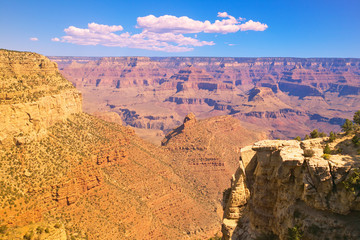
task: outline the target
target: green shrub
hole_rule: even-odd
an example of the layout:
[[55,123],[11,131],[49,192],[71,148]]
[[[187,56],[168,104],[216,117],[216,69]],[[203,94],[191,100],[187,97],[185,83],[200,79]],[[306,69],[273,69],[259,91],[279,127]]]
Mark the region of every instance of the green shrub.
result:
[[351,176],[349,177],[343,182],[346,189],[354,193],[357,191],[360,191],[360,169],[354,169],[354,170]]
[[7,226],[6,225],[2,225],[1,227],[0,225],[0,232],[1,234],[5,234],[7,230]]
[[23,239],[27,240],[31,240],[32,239],[34,234],[33,231],[31,231],[27,233],[23,236]]
[[38,226],[36,230],[36,231],[38,234],[42,234],[44,230],[43,227],[39,226]]
[[353,127],[353,122],[348,119],[346,119],[345,123],[341,126],[343,131],[345,131],[346,134],[348,134],[353,130],[354,126]]
[[335,141],[336,137],[336,135],[332,130],[329,135],[329,142],[331,142]]
[[305,135],[304,140],[307,140],[311,138],[307,135]]
[[288,228],[288,240],[301,240],[303,235],[303,231],[298,227],[300,226],[295,226],[292,228]]
[[294,140],[301,141],[301,137],[299,136],[298,136],[294,138]]
[[319,133],[317,129],[315,129],[311,132],[310,133],[311,138],[318,138],[319,137]]
[[325,160],[329,160],[331,156],[330,154],[323,154],[322,156]]
[[315,153],[314,150],[310,149],[305,149],[304,152],[304,156],[307,157],[313,157]]
[[354,123],[360,125],[360,111],[358,111],[354,114],[353,121]]
[[328,144],[326,144],[323,150],[323,153],[326,154],[331,154],[331,150]]
[[355,135],[352,139],[353,144],[356,146],[360,146],[360,138],[359,137]]
[[319,132],[319,137],[327,137],[327,134],[323,132]]

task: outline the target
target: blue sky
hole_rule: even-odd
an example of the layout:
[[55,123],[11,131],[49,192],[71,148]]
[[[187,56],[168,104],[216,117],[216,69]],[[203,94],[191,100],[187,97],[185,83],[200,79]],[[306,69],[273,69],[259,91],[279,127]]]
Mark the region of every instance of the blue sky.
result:
[[219,56],[242,57],[360,57],[360,0],[354,0],[271,0],[201,1],[192,0],[172,1],[151,1],[147,0],[129,1],[98,1],[66,0],[58,1],[0,0],[0,48],[25,51],[32,51],[51,56]]

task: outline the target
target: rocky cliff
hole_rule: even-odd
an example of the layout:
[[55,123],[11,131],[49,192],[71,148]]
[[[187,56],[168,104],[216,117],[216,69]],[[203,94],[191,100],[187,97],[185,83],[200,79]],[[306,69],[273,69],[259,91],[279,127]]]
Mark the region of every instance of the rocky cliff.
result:
[[172,239],[205,238],[215,235],[220,229],[221,217],[214,211],[215,205],[208,196],[197,189],[182,176],[176,173],[171,165],[172,153],[166,149],[162,149],[144,141],[137,136],[132,129],[116,124],[121,122],[117,113],[95,113],[110,123],[81,112],[81,97],[77,90],[65,79],[59,73],[55,64],[40,54],[0,50],[1,75],[0,132],[1,136],[0,155],[0,239]]
[[[240,166],[232,180],[232,187],[225,193],[226,205],[223,223],[223,239],[355,239],[359,239],[360,233],[358,226],[360,219],[359,177],[360,157],[358,149],[352,145],[350,137],[346,136],[330,144],[326,139],[313,139],[300,142],[295,140],[287,141],[281,141],[269,140],[258,142],[241,150]],[[331,150],[331,155],[323,155],[324,144],[329,144]]]
[[40,136],[45,136],[47,128],[59,121],[64,120],[72,114],[81,112],[82,100],[80,93],[58,72],[57,64],[51,61],[45,57],[35,53],[27,53],[12,51],[0,50],[0,83],[1,87],[0,92],[0,143],[5,144],[12,143],[16,143],[20,144],[24,142],[33,140]]

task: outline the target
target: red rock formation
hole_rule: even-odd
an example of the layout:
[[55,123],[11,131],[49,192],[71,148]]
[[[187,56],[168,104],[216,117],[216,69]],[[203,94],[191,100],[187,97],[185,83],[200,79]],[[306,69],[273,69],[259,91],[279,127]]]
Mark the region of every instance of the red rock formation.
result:
[[[90,60],[74,58],[72,62],[82,62],[73,67],[70,63],[72,58],[56,58],[62,71],[71,81],[79,86],[83,86],[81,90],[84,95],[86,110],[90,112],[110,109],[103,107],[104,102],[115,108],[130,109],[138,114],[138,120],[123,121],[127,124],[139,127],[163,128],[166,132],[173,127],[189,112],[193,112],[202,118],[226,114],[233,115],[244,121],[265,126],[263,130],[268,130],[274,138],[281,137],[292,138],[298,135],[302,136],[315,128],[325,131],[339,131],[339,125],[347,118],[360,108],[359,102],[360,80],[359,73],[360,63],[359,59],[336,59],[266,58],[198,58],[174,57],[172,58],[106,58]],[[157,120],[143,121],[144,116],[151,116],[156,117],[160,115],[173,116],[175,120],[172,126],[166,127]],[[251,96],[253,87],[262,89],[259,96],[265,92],[267,88],[272,90],[273,96],[267,91],[267,96],[262,96],[264,101],[254,103]],[[298,128],[289,131],[296,122]],[[119,79],[124,84],[116,86]],[[99,78],[98,88],[96,82]]]
[[[136,136],[132,129],[113,123],[104,121],[81,112],[79,101],[48,101],[54,111],[41,112],[40,117],[36,114],[24,112],[24,105],[31,109],[38,109],[38,106],[50,107],[42,102],[49,98],[56,99],[51,89],[29,104],[26,99],[19,98],[10,100],[17,102],[0,101],[0,109],[6,109],[12,104],[20,107],[16,109],[17,114],[29,116],[25,119],[17,118],[15,136],[12,131],[6,132],[7,138],[16,139],[18,144],[0,144],[0,207],[1,224],[9,229],[0,231],[0,238],[16,239],[23,238],[26,231],[39,232],[34,225],[42,225],[51,232],[54,228],[63,233],[58,236],[97,239],[163,239],[208,238],[220,230],[220,216],[214,212],[215,205],[206,194],[193,188],[182,176],[175,172],[171,165],[172,156],[171,152],[146,142]],[[24,78],[27,84],[33,84],[36,90],[48,80],[47,75],[38,69],[38,62],[45,65],[49,62],[45,57],[30,53],[16,53],[0,50],[0,57],[3,61],[1,66],[8,70],[8,61],[12,61],[13,70],[16,76],[18,70],[24,77],[34,69],[41,73],[39,78]],[[56,82],[63,86],[69,83],[57,73],[54,64],[49,63],[55,73],[50,83],[56,88]],[[11,119],[14,114],[10,111],[1,115],[0,119]],[[9,70],[0,81],[6,83],[6,78],[15,82],[15,78],[7,78],[7,74],[13,76]],[[28,138],[28,135],[36,134],[43,130],[42,138]],[[17,63],[20,59],[30,63],[23,69]],[[18,85],[9,85],[2,90],[14,91]],[[58,110],[67,109],[67,105],[72,107],[66,114]],[[42,125],[37,128],[31,128],[35,121]],[[106,119],[114,120],[109,114],[105,114]],[[24,232],[20,229],[21,225],[28,229]],[[70,84],[70,90],[76,91]],[[59,89],[60,93],[68,90]],[[133,64],[133,59],[127,59]]]
[[161,144],[176,154],[172,164],[176,170],[186,177],[186,179],[203,191],[213,199],[217,199],[218,209],[221,213],[221,201],[223,190],[229,187],[229,178],[231,177],[234,167],[238,166],[239,153],[239,149],[249,143],[266,138],[266,134],[256,131],[254,126],[243,126],[240,121],[230,116],[221,116],[203,120],[196,120],[195,115],[192,112],[185,117],[183,124],[166,135]]

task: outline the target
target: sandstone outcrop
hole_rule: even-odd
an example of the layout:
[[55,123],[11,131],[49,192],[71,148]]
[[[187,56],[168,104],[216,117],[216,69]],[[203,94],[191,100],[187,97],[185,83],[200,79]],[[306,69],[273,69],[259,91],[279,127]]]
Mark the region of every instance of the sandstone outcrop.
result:
[[[233,178],[231,192],[227,200],[223,223],[223,239],[253,239],[257,237],[267,239],[300,239],[293,236],[303,239],[358,239],[360,235],[357,223],[360,219],[359,211],[360,209],[358,191],[349,189],[347,182],[351,182],[360,166],[360,160],[359,155],[347,153],[332,155],[328,161],[323,158],[323,148],[325,144],[323,139],[313,139],[300,142],[293,140],[289,141],[271,140],[261,141],[241,150],[240,166]],[[336,144],[342,144],[339,139]]]
[[65,120],[72,114],[81,112],[82,99],[80,93],[64,78],[58,72],[57,65],[45,57],[34,53],[25,53],[13,51],[0,50],[0,73],[1,71],[0,83],[1,87],[0,92],[0,144],[9,144],[13,143],[20,144],[31,141],[39,137],[46,135],[46,129],[59,121]]

